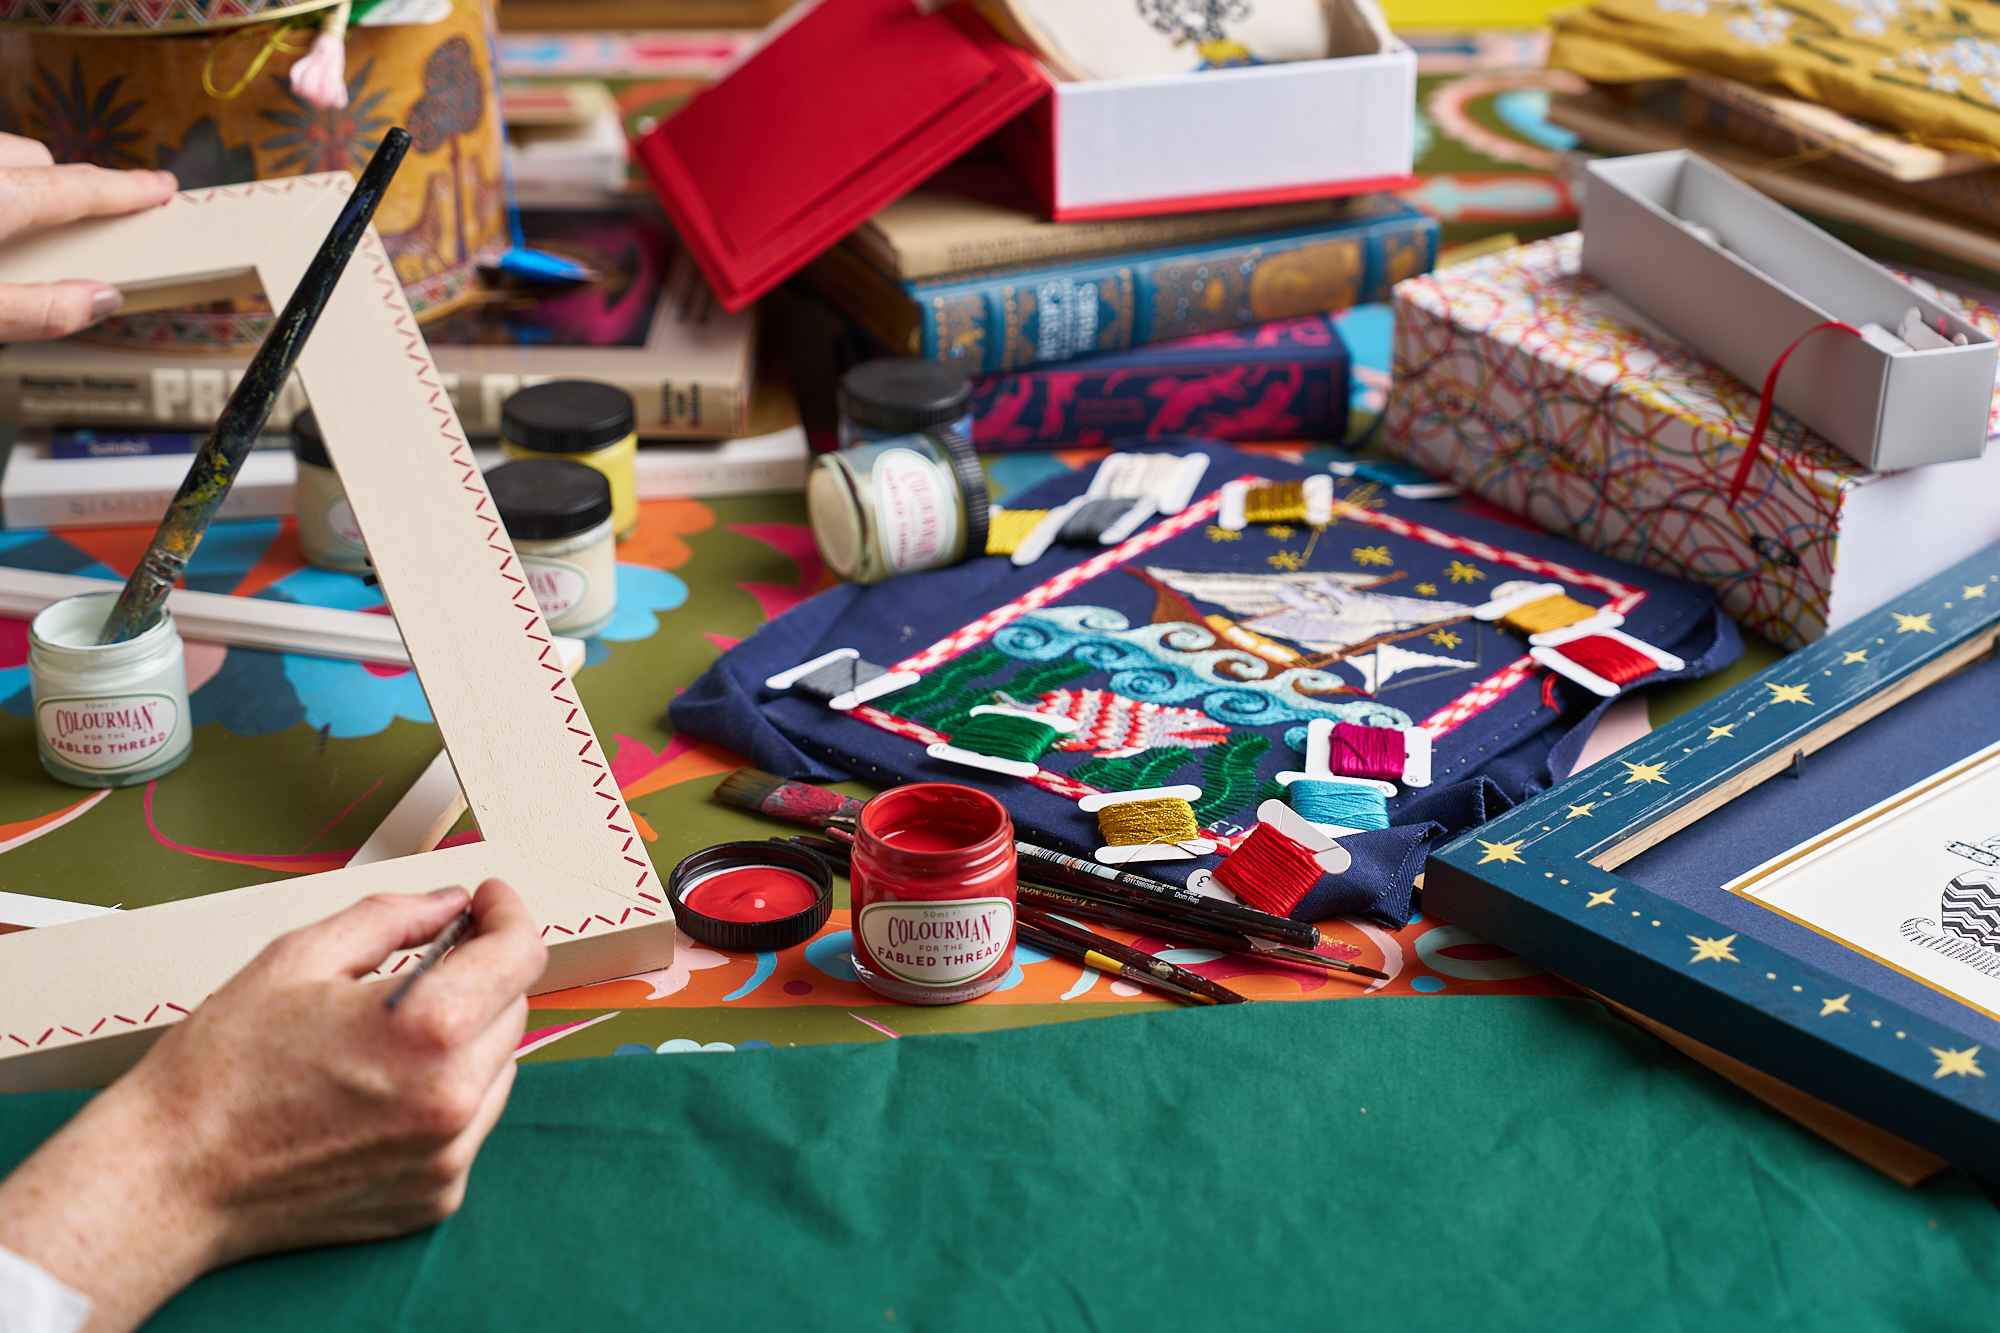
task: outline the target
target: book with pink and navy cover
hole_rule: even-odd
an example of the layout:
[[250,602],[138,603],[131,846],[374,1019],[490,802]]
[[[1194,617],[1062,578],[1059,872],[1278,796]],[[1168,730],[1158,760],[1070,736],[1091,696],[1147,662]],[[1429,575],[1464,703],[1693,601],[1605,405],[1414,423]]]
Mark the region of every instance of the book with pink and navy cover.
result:
[[1350,355],[1331,316],[1312,315],[978,379],[972,402],[975,442],[981,450],[1098,446],[1127,440],[1191,434],[1228,442],[1345,438],[1350,400]]

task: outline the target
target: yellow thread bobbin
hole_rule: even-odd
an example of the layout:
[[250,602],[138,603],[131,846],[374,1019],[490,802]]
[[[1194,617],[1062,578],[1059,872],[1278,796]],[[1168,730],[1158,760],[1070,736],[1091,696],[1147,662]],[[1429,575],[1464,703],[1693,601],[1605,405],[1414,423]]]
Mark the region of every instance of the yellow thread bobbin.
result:
[[986,554],[994,556],[1011,556],[1040,524],[1047,519],[1051,511],[1044,509],[1003,509],[995,509],[990,515]]
[[1598,615],[1600,611],[1560,592],[1513,609],[1501,618],[1501,625],[1525,635],[1545,633],[1575,625]]
[[1283,482],[1257,486],[1248,490],[1243,499],[1244,519],[1251,524],[1302,522],[1310,516],[1303,482]]
[[1191,803],[1181,798],[1162,798],[1106,806],[1098,812],[1099,828],[1107,846],[1125,846],[1175,844],[1200,838],[1200,828]]

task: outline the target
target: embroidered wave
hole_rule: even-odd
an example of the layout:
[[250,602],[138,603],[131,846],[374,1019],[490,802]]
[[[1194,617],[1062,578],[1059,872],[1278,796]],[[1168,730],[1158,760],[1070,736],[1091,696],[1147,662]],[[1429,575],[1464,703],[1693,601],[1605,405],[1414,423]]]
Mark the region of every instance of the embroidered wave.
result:
[[1209,628],[1184,621],[1132,627],[1124,615],[1107,607],[1085,605],[1053,608],[1022,617],[998,631],[991,641],[994,648],[1018,660],[1041,662],[1073,657],[1110,674],[1108,689],[1126,698],[1154,704],[1185,704],[1229,725],[1256,726],[1327,719],[1382,726],[1410,726],[1413,720],[1402,711],[1370,699],[1333,697],[1348,684],[1329,670],[1294,666],[1272,674],[1272,664],[1253,653],[1225,646]]

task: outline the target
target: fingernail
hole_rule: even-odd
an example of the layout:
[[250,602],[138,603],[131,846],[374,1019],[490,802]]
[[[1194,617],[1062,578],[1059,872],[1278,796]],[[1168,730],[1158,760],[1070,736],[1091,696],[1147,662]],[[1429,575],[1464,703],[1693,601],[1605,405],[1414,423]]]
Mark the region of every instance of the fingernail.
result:
[[453,898],[463,897],[465,892],[461,886],[448,886],[430,892],[427,896],[434,901],[442,901]]
[[92,294],[90,309],[92,323],[104,320],[121,308],[124,301],[123,295],[118,289],[111,287],[101,287]]

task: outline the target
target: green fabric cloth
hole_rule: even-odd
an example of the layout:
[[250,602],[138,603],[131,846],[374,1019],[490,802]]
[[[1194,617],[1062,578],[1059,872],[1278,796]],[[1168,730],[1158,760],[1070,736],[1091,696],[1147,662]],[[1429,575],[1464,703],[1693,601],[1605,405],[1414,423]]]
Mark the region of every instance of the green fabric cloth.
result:
[[[1913,1193],[1892,1184],[1582,1000],[1492,999],[1243,1006],[984,1034],[704,1056],[638,1057],[527,1067],[457,1219],[405,1242],[277,1257],[208,1278],[165,1311],[159,1328],[268,1327],[278,1314],[287,1329],[609,1328],[633,1320],[679,1329],[937,1329],[1122,1328],[1169,1316],[1175,1328],[1990,1329],[2000,1289],[2000,1217],[1973,1184],[1951,1176]],[[78,1103],[47,1094],[0,1103],[0,1170],[23,1153]]]

